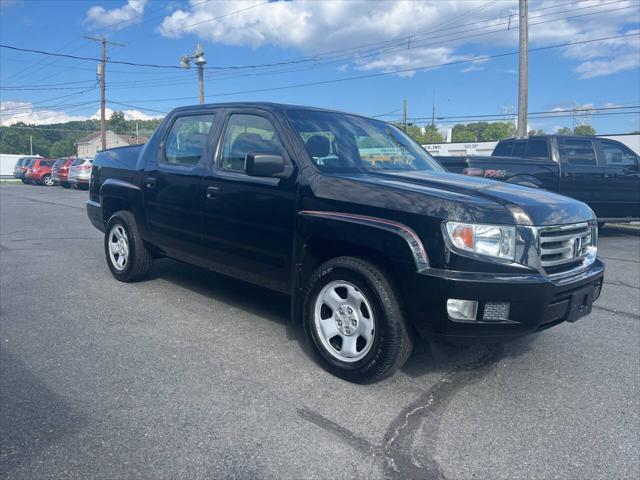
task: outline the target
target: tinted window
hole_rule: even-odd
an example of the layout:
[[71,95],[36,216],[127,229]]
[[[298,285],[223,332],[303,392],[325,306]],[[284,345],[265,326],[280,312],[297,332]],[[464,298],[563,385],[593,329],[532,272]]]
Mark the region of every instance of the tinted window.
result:
[[197,115],[178,117],[174,122],[166,138],[164,149],[165,162],[170,164],[187,165],[194,165],[198,163],[205,148],[209,132],[213,122],[214,114],[205,114],[203,115]]
[[607,166],[622,166],[637,165],[637,156],[621,145],[614,142],[605,141],[601,141],[601,144],[604,155],[605,162]]
[[562,160],[574,165],[596,165],[596,158],[593,146],[591,140],[569,139],[562,139],[560,147],[560,153]]
[[419,145],[397,128],[384,122],[348,114],[308,110],[288,111],[289,119],[304,143],[309,156],[316,166],[323,171],[347,171],[351,172],[389,170],[403,171],[422,170],[443,171],[442,167]]
[[82,165],[85,161],[85,159],[81,158],[74,160],[71,165],[74,166]]
[[516,142],[515,142],[512,154],[513,157],[523,157],[525,153],[527,144],[529,142],[525,141],[518,141]]
[[547,141],[543,140],[529,140],[525,157],[530,158],[534,158],[549,159],[549,153]]
[[284,150],[272,124],[269,120],[261,116],[246,114],[232,114],[230,118],[225,132],[220,159],[220,168],[229,171],[244,172],[246,155],[250,152],[270,153],[282,155]]
[[512,154],[513,146],[513,142],[511,141],[507,141],[505,142],[499,142],[499,143],[494,150],[492,154],[494,156],[511,156]]

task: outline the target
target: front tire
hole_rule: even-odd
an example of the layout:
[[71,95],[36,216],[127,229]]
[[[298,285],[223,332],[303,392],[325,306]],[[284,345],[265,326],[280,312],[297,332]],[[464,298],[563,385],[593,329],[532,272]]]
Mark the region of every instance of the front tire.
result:
[[339,257],[328,261],[314,271],[309,281],[303,305],[305,330],[310,341],[314,347],[324,368],[338,377],[357,383],[369,383],[378,381],[392,374],[406,362],[412,350],[412,339],[399,298],[390,276],[376,265],[364,259],[353,257]]
[[104,244],[106,260],[112,275],[118,280],[124,282],[131,282],[142,280],[151,270],[153,259],[146,247],[139,233],[134,216],[131,212],[122,210],[115,213],[108,222],[105,231]]

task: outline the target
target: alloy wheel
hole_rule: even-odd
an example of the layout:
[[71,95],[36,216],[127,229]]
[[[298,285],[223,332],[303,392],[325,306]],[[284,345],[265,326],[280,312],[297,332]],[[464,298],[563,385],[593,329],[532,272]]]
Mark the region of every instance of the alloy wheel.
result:
[[108,242],[110,260],[115,269],[121,271],[125,269],[128,264],[129,256],[129,244],[126,232],[123,226],[119,224],[115,224],[110,231]]
[[321,289],[315,301],[314,316],[314,324],[320,341],[325,350],[336,359],[345,362],[355,362],[365,357],[372,347],[375,333],[375,322],[373,310],[371,304],[362,291],[350,282],[340,280],[329,283]]

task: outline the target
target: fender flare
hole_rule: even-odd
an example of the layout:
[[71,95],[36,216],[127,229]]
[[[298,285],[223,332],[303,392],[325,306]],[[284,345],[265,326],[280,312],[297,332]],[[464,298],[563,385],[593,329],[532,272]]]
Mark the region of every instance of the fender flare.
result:
[[[123,200],[133,207],[133,210],[138,210],[142,200],[141,196],[142,192],[141,188],[130,182],[118,179],[114,179],[108,178],[100,187],[100,201],[103,211],[103,217],[105,214],[105,204],[107,200],[112,199]],[[137,216],[141,212],[133,211],[134,215]],[[105,224],[108,220],[108,218],[103,218]]]
[[399,222],[382,218],[349,213],[326,211],[312,211],[301,211],[299,214],[304,217],[311,217],[350,223],[379,229],[396,234],[404,240],[410,250],[417,272],[423,272],[429,269],[430,265],[428,256],[424,246],[419,237],[413,229]]
[[[426,272],[430,267],[429,258],[422,242],[414,230],[410,227],[399,222],[382,218],[356,214],[328,211],[305,210],[298,213],[302,225],[298,231],[302,233],[295,241],[291,277],[291,322],[295,324],[299,322],[303,299],[304,277],[310,273],[309,267],[304,261],[307,256],[307,247],[309,238],[318,238],[322,239],[324,235],[317,236],[313,231],[314,227],[330,225],[336,223],[347,223],[359,229],[375,229],[384,233],[390,239],[394,236],[399,245],[405,244],[413,261],[416,272]],[[346,238],[341,237],[337,239],[343,241],[348,239],[348,232],[344,232]],[[371,237],[367,237],[367,243],[367,247],[371,246]],[[342,225],[339,230],[344,231],[346,225]],[[374,249],[383,252],[383,249]]]

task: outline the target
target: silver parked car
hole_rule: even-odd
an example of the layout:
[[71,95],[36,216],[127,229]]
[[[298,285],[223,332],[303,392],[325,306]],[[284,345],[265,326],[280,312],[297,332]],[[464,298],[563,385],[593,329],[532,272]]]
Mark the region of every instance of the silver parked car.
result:
[[73,161],[69,170],[68,179],[68,183],[74,188],[88,189],[90,181],[93,158],[88,158],[80,157]]

